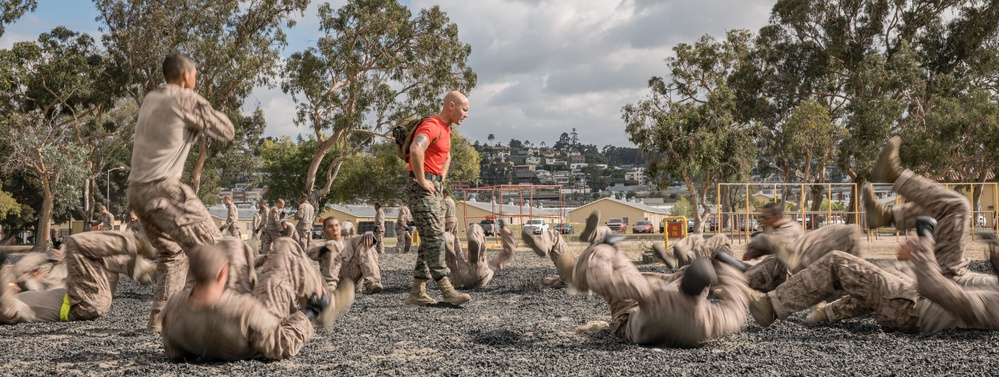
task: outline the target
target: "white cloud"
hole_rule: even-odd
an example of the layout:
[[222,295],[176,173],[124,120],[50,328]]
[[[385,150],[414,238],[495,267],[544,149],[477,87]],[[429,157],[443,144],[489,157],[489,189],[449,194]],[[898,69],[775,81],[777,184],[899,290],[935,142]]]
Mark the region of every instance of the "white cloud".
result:
[[[484,142],[489,134],[504,142],[513,138],[552,145],[561,133],[576,128],[582,142],[597,145],[630,145],[620,117],[620,108],[643,98],[649,77],[666,74],[663,61],[678,42],[691,43],[706,33],[721,38],[727,30],[745,28],[755,32],[768,21],[772,0],[706,0],[702,1],[622,0],[543,0],[539,1],[497,0],[412,0],[409,5],[414,13],[437,4],[458,26],[461,40],[473,46],[469,63],[478,75],[478,86],[470,93],[471,109],[469,118],[459,129],[467,138]],[[290,98],[277,90],[258,88],[250,98],[257,100],[267,114],[267,136],[308,133],[293,125],[294,105]],[[319,36],[315,3],[289,34],[289,54],[312,45]],[[333,3],[335,9],[345,1]]]
[[32,41],[37,39],[38,35],[32,35],[6,31],[0,39],[0,49],[8,49],[12,48],[15,43],[27,41]]

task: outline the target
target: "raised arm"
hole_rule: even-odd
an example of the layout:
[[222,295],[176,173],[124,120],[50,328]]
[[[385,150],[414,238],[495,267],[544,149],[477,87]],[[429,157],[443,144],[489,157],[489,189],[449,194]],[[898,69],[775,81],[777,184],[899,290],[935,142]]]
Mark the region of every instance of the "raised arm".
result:
[[222,141],[231,141],[234,136],[234,127],[227,115],[214,109],[206,99],[192,90],[184,90],[179,99],[185,122],[187,128],[200,132],[204,132],[208,136],[214,139]]

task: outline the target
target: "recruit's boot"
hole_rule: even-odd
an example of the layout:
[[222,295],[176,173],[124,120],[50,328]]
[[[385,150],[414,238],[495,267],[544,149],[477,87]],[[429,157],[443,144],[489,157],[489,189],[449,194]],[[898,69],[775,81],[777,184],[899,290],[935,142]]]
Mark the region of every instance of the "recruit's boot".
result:
[[820,323],[829,322],[828,315],[826,311],[827,304],[825,302],[821,302],[815,306],[811,312],[806,318],[806,323],[811,325],[815,325]]
[[579,236],[579,240],[585,242],[589,243],[593,243],[596,232],[601,215],[600,210],[593,210],[588,216],[585,221],[585,225]]
[[522,239],[526,245],[534,251],[539,257],[547,257],[552,247],[552,242],[550,242],[548,237],[544,234],[536,236],[532,234],[527,228],[522,230]]
[[153,283],[155,280],[157,267],[156,263],[150,261],[141,256],[135,256],[131,262],[129,267],[131,272],[130,275],[135,281],[143,285],[147,285]]
[[560,280],[565,284],[576,289],[580,292],[588,292],[589,289],[585,274],[581,274],[577,279],[575,272],[578,257],[572,252],[565,250],[555,259],[555,266]]
[[383,292],[383,288],[382,284],[375,282],[370,282],[364,285],[366,285],[366,293],[369,294],[375,294]]
[[446,276],[437,281],[437,285],[443,296],[443,300],[454,305],[460,305],[470,300],[470,295],[458,292],[453,286]]
[[346,279],[340,283],[336,289],[326,292],[333,297],[329,305],[315,317],[315,324],[320,327],[327,327],[333,324],[336,318],[352,306],[355,297],[353,280]]
[[162,321],[160,317],[160,310],[152,310],[147,324],[147,330],[156,332],[160,332],[162,327]]
[[155,261],[157,257],[158,253],[157,249],[151,245],[151,244],[145,236],[136,236],[137,255],[144,257],[147,259]]
[[898,178],[902,171],[900,164],[899,150],[901,142],[900,138],[896,136],[889,139],[881,151],[879,158],[872,172],[872,181],[880,183],[894,183]]
[[915,225],[915,229],[916,233],[919,237],[926,238],[933,240],[934,238],[934,234],[937,223],[936,219],[928,216],[919,216],[916,220]]
[[425,279],[414,278],[411,291],[406,300],[406,304],[409,305],[423,306],[437,303],[437,301],[427,295],[426,288],[427,280]]
[[876,229],[882,227],[892,225],[894,217],[891,210],[880,203],[874,192],[872,184],[866,184],[861,191],[865,206],[867,227],[870,229]]
[[749,300],[749,308],[752,315],[758,324],[762,327],[768,327],[775,321],[777,317],[772,305],[769,295],[752,289],[746,289]]
[[662,261],[665,265],[671,269],[675,269],[678,265],[677,260],[672,253],[667,253],[665,246],[661,243],[657,242],[652,245],[651,250],[654,255]]

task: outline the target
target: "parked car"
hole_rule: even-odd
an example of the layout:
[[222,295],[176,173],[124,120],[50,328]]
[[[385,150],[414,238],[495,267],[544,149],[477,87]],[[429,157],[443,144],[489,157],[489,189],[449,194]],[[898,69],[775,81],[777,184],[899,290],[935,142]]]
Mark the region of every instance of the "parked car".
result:
[[498,224],[496,220],[484,219],[486,220],[481,220],[479,224],[483,231],[485,236],[493,236],[497,234],[499,230]]
[[613,231],[622,233],[627,231],[627,225],[622,218],[611,218],[604,224]]
[[312,238],[315,240],[323,239],[326,237],[323,233],[323,226],[321,225],[314,225],[312,231]]
[[560,223],[555,226],[555,231],[556,229],[559,233],[564,235],[569,234],[574,234],[574,229],[571,223]]
[[642,220],[643,221],[637,221],[632,228],[632,233],[652,233],[654,229],[651,222]]
[[542,219],[529,219],[524,226],[524,230],[530,230],[534,234],[541,234],[549,230],[549,225]]
[[694,233],[695,229],[695,220],[691,219],[688,219],[687,223],[687,227],[688,233]]
[[747,221],[743,221],[741,225],[741,230],[744,231],[755,231],[759,230],[759,224],[757,220],[755,219],[748,219]]

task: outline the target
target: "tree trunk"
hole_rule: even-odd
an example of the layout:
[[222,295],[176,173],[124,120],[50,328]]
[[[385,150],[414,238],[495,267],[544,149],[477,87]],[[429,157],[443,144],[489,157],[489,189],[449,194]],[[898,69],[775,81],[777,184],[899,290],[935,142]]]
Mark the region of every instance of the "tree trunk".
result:
[[[699,213],[701,206],[701,197],[700,192],[697,191],[692,181],[688,175],[684,171],[681,175],[688,188],[689,196],[691,204],[691,213],[695,220],[695,232],[697,232],[696,226],[699,221]],[[683,224],[684,228],[688,224]]]
[[[825,193],[825,186],[820,184],[815,184],[811,186],[811,199],[812,201],[808,210],[812,212],[817,212],[821,210],[821,205],[825,199],[824,195]],[[816,217],[818,216],[813,215],[809,215],[811,218],[811,225],[810,229],[817,229]]]
[[49,222],[51,221],[54,204],[54,199],[49,182],[43,177],[42,187],[43,185],[43,200],[41,210],[39,214],[38,223],[36,227],[36,239],[32,250],[38,252],[44,252],[47,248],[48,244]]
[[718,232],[723,226],[723,224],[728,224],[729,226],[732,218],[731,212],[733,207],[731,186],[723,186],[720,194],[722,207],[720,212],[725,214],[723,215],[719,215],[715,220],[715,228]]

